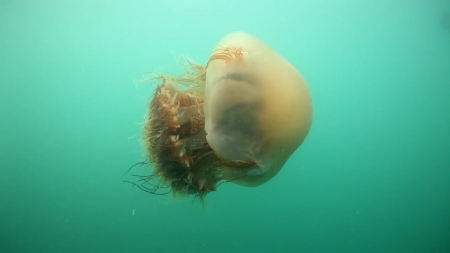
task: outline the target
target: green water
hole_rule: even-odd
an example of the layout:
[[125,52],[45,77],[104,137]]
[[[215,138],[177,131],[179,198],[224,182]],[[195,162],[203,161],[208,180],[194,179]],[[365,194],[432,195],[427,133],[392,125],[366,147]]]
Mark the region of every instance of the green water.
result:
[[[449,0],[314,1],[86,1],[23,1],[1,0],[0,8],[0,252],[196,252],[450,252],[450,4]],[[314,106],[313,127],[305,142],[273,180],[255,189],[226,184],[207,196],[205,207],[190,200],[172,200],[170,196],[152,196],[122,182],[121,175],[134,163],[142,160],[143,154],[139,139],[146,104],[155,85],[135,85],[133,81],[146,71],[173,71],[177,57],[187,55],[203,65],[214,46],[225,34],[236,30],[246,31],[262,39],[278,51],[302,72],[310,87]]]

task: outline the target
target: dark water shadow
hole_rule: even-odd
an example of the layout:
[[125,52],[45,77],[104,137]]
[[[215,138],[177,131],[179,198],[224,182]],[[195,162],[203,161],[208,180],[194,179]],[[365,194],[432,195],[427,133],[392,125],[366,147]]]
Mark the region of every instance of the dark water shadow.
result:
[[444,12],[441,16],[440,23],[441,27],[447,32],[450,33],[450,12]]

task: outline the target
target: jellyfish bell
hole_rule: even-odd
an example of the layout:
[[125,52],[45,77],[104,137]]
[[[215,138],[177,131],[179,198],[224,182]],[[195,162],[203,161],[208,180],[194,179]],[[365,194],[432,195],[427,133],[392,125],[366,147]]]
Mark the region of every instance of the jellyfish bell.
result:
[[205,66],[188,61],[188,70],[178,75],[157,75],[152,78],[162,80],[149,104],[144,125],[143,138],[146,148],[148,161],[153,164],[153,173],[149,175],[138,175],[138,180],[131,183],[146,191],[155,194],[166,187],[176,195],[193,195],[203,198],[209,191],[214,191],[220,182],[231,182],[245,186],[258,186],[268,181],[277,174],[294,151],[300,146],[310,129],[312,117],[312,108],[310,95],[306,84],[300,73],[285,59],[262,41],[246,33],[236,32],[226,36],[217,44]]
[[[216,154],[230,160],[239,160],[255,164],[246,171],[246,176],[232,182],[248,186],[257,186],[267,181],[277,174],[289,157],[304,140],[311,126],[312,112],[311,98],[306,84],[300,73],[284,58],[262,41],[246,33],[238,32],[228,35],[219,42],[210,58],[207,66],[204,109],[205,113],[205,128],[207,141]],[[222,169],[225,179],[231,179],[242,175],[243,171],[236,171],[233,167],[223,166]]]

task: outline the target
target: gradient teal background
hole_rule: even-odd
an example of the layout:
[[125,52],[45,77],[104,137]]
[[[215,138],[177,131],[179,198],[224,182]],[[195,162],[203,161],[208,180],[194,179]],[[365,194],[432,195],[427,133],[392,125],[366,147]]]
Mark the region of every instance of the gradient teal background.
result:
[[[450,252],[450,20],[450,2],[446,0],[309,1],[135,1],[24,1],[0,0],[0,252],[196,252]],[[214,46],[225,34],[237,30],[247,31],[262,39],[282,54],[301,71],[310,86],[314,107],[314,120],[310,135],[276,178],[256,189],[227,184],[207,196],[205,207],[190,200],[172,200],[170,196],[152,196],[123,183],[121,177],[130,165],[142,160],[143,154],[139,139],[145,108],[155,85],[135,85],[133,81],[146,71],[174,71],[177,57],[187,55],[204,64]]]

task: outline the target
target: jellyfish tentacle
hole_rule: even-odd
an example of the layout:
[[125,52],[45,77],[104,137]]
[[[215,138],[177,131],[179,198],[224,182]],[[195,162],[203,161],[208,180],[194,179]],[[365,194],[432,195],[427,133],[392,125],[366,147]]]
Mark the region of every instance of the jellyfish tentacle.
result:
[[209,59],[208,62],[207,67],[211,61],[219,59],[227,61],[231,59],[239,59],[243,57],[248,52],[242,51],[242,48],[225,47],[219,46],[219,48],[215,49]]
[[188,122],[192,119],[196,117],[202,117],[203,115],[203,104],[198,104],[190,106],[186,107],[183,107],[179,108],[177,112],[178,117],[177,119],[179,124],[182,125]]

